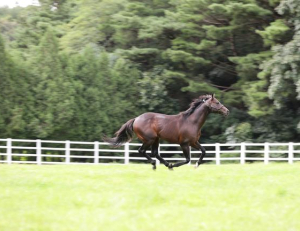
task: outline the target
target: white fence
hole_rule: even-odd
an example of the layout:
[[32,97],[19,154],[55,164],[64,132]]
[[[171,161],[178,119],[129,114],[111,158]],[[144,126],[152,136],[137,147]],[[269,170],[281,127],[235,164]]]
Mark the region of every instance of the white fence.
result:
[[[54,141],[46,140],[31,140],[13,139],[9,138],[7,139],[0,139],[0,163],[5,163],[10,164],[14,163],[43,164],[109,164],[113,163],[126,164],[137,162],[146,162],[146,158],[138,154],[138,148],[142,145],[135,143],[127,143],[123,146],[117,149],[110,149],[107,143],[97,142]],[[241,164],[248,162],[255,162],[260,161],[267,164],[271,161],[281,161],[291,164],[296,161],[300,161],[300,143],[293,143],[241,143],[229,144],[231,143],[221,144],[217,143],[213,144],[202,144],[206,149],[206,155],[204,159],[205,162],[211,162],[216,164],[237,162]],[[168,161],[173,161],[185,160],[179,145],[169,144],[161,144],[159,148],[159,152],[162,157]],[[200,151],[191,150],[191,162],[196,162],[200,156]]]

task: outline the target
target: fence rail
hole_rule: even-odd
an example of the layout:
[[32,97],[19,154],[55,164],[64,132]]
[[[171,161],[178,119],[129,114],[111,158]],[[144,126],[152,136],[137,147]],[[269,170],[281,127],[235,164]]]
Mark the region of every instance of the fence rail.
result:
[[[98,142],[57,141],[47,140],[34,140],[14,139],[9,138],[5,139],[0,139],[0,163],[13,164],[11,163],[46,164],[109,164],[113,163],[122,164],[128,164],[134,162],[146,162],[146,158],[138,154],[138,149],[142,144],[134,143],[127,143],[117,149],[110,149],[108,143]],[[260,161],[266,164],[272,161],[282,161],[291,164],[296,161],[300,161],[300,143],[245,143],[227,143],[203,144],[207,151],[204,160],[206,162],[211,162],[220,165],[221,163],[236,162],[243,164],[247,162],[253,162]],[[173,144],[161,144],[159,147],[159,152],[167,161],[173,161],[184,160],[180,146]],[[191,150],[191,162],[197,162],[201,151]]]

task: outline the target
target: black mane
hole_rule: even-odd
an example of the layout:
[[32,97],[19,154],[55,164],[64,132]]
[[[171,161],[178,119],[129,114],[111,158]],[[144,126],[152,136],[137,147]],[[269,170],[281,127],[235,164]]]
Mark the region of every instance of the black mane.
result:
[[207,100],[207,99],[212,97],[212,95],[206,94],[207,95],[202,95],[198,97],[199,98],[193,100],[190,105],[189,109],[188,109],[185,111],[181,113],[186,117],[190,116],[198,107],[204,103],[203,99]]

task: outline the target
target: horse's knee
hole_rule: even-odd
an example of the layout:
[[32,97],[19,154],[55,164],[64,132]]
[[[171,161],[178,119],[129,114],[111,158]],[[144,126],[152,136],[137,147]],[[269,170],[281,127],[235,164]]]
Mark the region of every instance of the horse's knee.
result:
[[206,152],[206,149],[204,147],[200,146],[200,149],[203,155],[204,154],[205,156]]
[[187,159],[183,162],[183,164],[187,164],[190,163],[190,159],[191,158]]
[[144,153],[144,151],[141,146],[138,150],[139,153],[142,154]]

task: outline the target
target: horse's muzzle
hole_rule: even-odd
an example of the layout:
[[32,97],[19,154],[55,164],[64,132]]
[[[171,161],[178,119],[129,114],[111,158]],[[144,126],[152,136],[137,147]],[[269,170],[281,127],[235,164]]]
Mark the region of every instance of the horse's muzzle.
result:
[[230,111],[225,107],[223,107],[221,111],[221,114],[225,117],[227,117],[229,115]]

